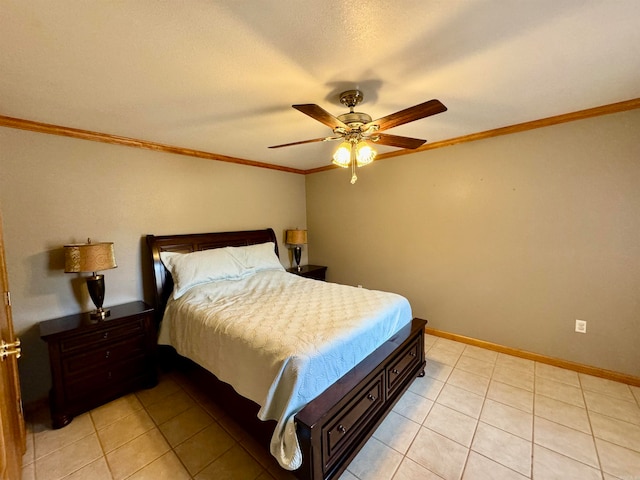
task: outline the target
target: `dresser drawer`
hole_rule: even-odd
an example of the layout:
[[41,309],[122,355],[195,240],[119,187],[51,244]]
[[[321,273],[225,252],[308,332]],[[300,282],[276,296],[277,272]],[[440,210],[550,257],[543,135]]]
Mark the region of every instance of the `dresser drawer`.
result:
[[396,388],[403,383],[403,379],[410,374],[413,369],[422,362],[420,344],[422,337],[419,337],[414,341],[394,359],[390,365],[386,369],[388,394],[391,395]]
[[150,365],[148,360],[143,354],[137,357],[128,359],[124,361],[107,364],[91,369],[85,371],[82,376],[79,375],[72,378],[66,378],[64,388],[66,400],[70,402],[78,401],[87,396],[93,397],[100,396],[101,392],[111,390],[132,379],[137,379],[149,374],[150,370]]
[[307,278],[309,278],[324,281],[326,276],[326,269],[320,269],[312,271],[311,271],[304,276]]
[[140,375],[138,376],[124,378],[117,382],[110,382],[102,384],[100,388],[94,389],[81,395],[75,395],[73,391],[68,392],[68,398],[65,399],[65,406],[66,410],[76,415],[100,406],[129,393],[140,389],[144,385],[149,386],[149,375]]
[[137,319],[116,325],[102,328],[99,330],[66,337],[60,341],[60,350],[63,355],[73,352],[79,349],[87,350],[89,348],[97,348],[101,345],[127,338],[143,335],[145,330],[142,319]]
[[384,375],[381,371],[366,387],[338,412],[334,419],[328,422],[327,426],[323,428],[323,464],[326,472],[339,457],[342,450],[349,445],[349,440],[363,430],[368,422],[384,403]]
[[105,364],[114,364],[123,360],[144,354],[146,337],[139,335],[136,337],[124,339],[118,342],[110,341],[100,345],[98,348],[83,352],[78,351],[73,355],[63,357],[62,364],[63,373],[66,378],[72,378],[82,374],[88,370],[94,370],[98,367]]

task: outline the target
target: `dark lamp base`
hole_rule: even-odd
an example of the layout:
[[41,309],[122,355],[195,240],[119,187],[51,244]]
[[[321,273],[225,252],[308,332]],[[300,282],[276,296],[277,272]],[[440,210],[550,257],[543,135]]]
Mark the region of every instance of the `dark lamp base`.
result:
[[103,320],[107,317],[110,316],[110,310],[108,309],[104,309],[100,308],[100,309],[90,312],[90,318],[96,320]]
[[93,320],[103,320],[110,315],[109,309],[105,309],[102,307],[104,298],[105,290],[104,275],[100,274],[96,274],[86,279],[89,294],[97,310],[90,312],[90,318]]
[[300,271],[301,269],[300,264],[302,247],[297,245],[293,247],[293,251],[294,257],[297,267],[297,270]]

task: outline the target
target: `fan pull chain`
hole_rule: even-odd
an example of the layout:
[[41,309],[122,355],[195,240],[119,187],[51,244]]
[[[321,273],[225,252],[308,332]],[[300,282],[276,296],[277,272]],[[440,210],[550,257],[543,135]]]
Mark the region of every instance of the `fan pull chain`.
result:
[[355,184],[357,180],[356,169],[356,152],[355,145],[352,145],[351,154],[351,162],[352,177],[350,182],[351,184]]

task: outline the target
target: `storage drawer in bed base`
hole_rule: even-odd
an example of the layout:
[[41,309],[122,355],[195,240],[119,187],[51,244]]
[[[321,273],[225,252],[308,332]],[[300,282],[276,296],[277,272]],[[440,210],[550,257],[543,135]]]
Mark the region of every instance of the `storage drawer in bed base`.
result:
[[328,390],[307,405],[296,417],[298,436],[304,454],[302,467],[295,472],[297,477],[305,480],[328,479],[338,478],[402,395],[417,376],[424,373],[424,334],[425,320],[415,319],[343,377]]
[[326,426],[322,428],[324,471],[329,470],[336,462],[343,451],[347,448],[352,438],[360,433],[375,416],[384,403],[384,376],[381,371],[378,376],[364,388],[357,393],[338,413],[334,418],[330,419]]

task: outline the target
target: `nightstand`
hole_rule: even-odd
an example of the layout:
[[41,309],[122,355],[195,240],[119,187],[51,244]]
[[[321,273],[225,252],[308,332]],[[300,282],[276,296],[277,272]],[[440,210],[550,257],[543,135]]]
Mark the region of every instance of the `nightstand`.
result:
[[75,416],[137,389],[149,388],[157,384],[155,352],[157,342],[153,308],[141,301],[110,307],[111,315],[104,320],[91,320],[87,312],[40,322],[40,336],[48,345],[52,378],[52,388],[50,394],[50,405],[53,428],[60,428],[68,424]]
[[327,268],[326,266],[310,265],[300,266],[300,271],[295,267],[287,269],[287,272],[295,274],[303,277],[310,278],[318,280],[325,281],[325,277]]

